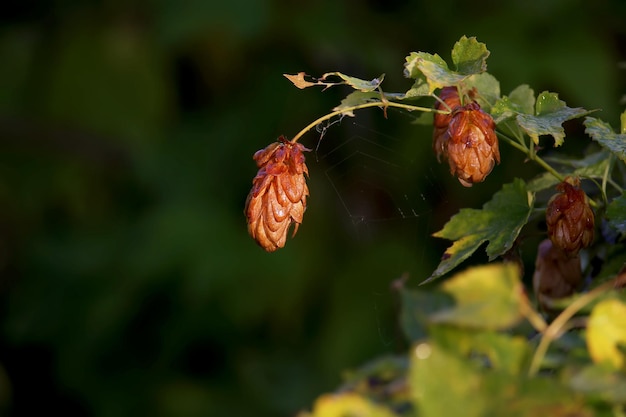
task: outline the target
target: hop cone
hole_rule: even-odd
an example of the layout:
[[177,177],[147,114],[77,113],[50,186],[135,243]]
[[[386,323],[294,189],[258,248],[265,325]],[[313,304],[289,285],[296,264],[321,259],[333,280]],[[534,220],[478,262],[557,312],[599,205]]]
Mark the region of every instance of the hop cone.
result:
[[[451,174],[455,175],[461,184],[470,188],[474,183],[483,181],[492,170],[495,164],[500,162],[499,144],[495,131],[495,122],[490,115],[481,110],[480,105],[474,101],[462,106],[455,87],[445,87],[442,91],[440,97],[453,111],[448,115],[436,114],[434,120],[433,145],[439,161],[442,156],[449,162]],[[446,109],[440,102],[434,107],[439,110]]]
[[567,176],[564,181],[557,185],[558,193],[553,196],[548,203],[546,214],[546,220],[549,237],[555,246],[564,251],[567,256],[572,257],[576,256],[581,248],[587,247],[592,243],[594,236],[594,215],[585,193],[580,187],[580,179]]
[[306,208],[306,199],[309,194],[304,174],[309,175],[303,152],[310,150],[298,143],[291,143],[281,136],[278,140],[265,148],[256,152],[253,157],[259,169],[253,181],[253,185],[246,201],[245,212],[249,233],[261,247],[267,251],[272,252],[284,246],[290,225],[295,223],[292,237],[296,234]]
[[583,281],[580,259],[578,256],[574,257],[569,257],[561,250],[554,246],[550,239],[546,239],[540,243],[535,264],[535,271],[533,277],[533,286],[539,304],[542,309],[549,312],[553,312],[550,305],[552,300],[566,297],[574,293],[581,288]]

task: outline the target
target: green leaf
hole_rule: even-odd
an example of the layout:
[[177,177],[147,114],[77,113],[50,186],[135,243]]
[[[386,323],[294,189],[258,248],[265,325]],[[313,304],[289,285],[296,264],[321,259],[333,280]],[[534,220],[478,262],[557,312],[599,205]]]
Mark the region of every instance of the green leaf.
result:
[[464,85],[469,89],[476,88],[478,94],[476,100],[484,111],[490,112],[493,104],[496,103],[500,96],[500,85],[497,79],[491,74],[485,72],[480,74],[475,74],[467,78]]
[[587,331],[586,335],[589,352],[592,358],[595,363],[609,365],[616,370],[622,370],[626,369],[626,357],[623,350],[617,346],[626,346],[626,304],[616,298],[604,300],[596,305],[592,311],[587,324]]
[[579,371],[574,373],[566,373],[563,378],[573,390],[589,395],[594,395],[603,400],[612,403],[626,403],[626,374],[617,372],[609,367],[594,364],[586,367]]
[[520,280],[520,273],[518,267],[512,263],[505,264],[492,264],[471,268],[456,275],[442,285],[442,290],[454,298],[455,304],[450,308],[431,314],[429,318],[430,322],[450,324],[458,326],[493,330],[509,328],[517,323],[522,319],[523,287]]
[[425,77],[421,73],[416,79],[412,87],[405,94],[404,98],[411,98],[415,97],[426,96],[430,94],[428,84]]
[[424,77],[428,85],[428,94],[432,94],[435,89],[456,85],[467,77],[467,75],[461,75],[449,69],[447,64],[439,55],[422,52],[413,52],[406,58],[405,69],[405,75],[410,78],[418,79]]
[[[607,152],[604,150],[590,155],[580,160],[554,160],[554,162],[562,163],[577,168],[573,170],[562,170],[562,176],[574,176],[591,179],[598,179],[603,177],[610,164],[610,160]],[[558,184],[559,180],[550,173],[546,172],[528,182],[527,189],[532,192],[538,192]]]
[[428,317],[435,312],[451,307],[454,303],[453,298],[448,294],[438,291],[431,291],[409,290],[403,288],[400,293],[401,299],[401,305],[400,322],[402,330],[409,340],[414,341],[424,339],[427,335]]
[[626,192],[620,196],[614,199],[607,207],[606,216],[609,221],[610,225],[624,235],[626,232]]
[[504,372],[511,375],[520,375],[531,353],[530,346],[527,339],[522,336],[512,336],[488,330],[484,331],[445,325],[447,326],[431,326],[430,333],[432,340],[449,350],[455,351],[467,358],[474,358],[478,355],[482,355],[488,359],[487,367]]
[[341,394],[328,394],[320,396],[315,402],[313,410],[308,416],[315,417],[342,417],[349,416],[384,417],[395,417],[394,413],[386,407],[355,393],[345,393]]
[[[332,72],[326,73],[318,79],[308,76],[305,72],[300,72],[297,74],[283,74],[283,76],[293,83],[297,88],[302,89],[314,86],[324,86],[326,89],[337,85],[346,84],[352,87],[353,89],[364,92],[370,92],[378,89],[384,78],[384,73],[379,77],[369,81],[346,75],[340,72]],[[327,81],[328,78],[333,76],[341,79],[341,82],[333,82]]]
[[485,389],[482,376],[478,369],[471,363],[447,351],[435,343],[423,342],[413,347],[411,358],[411,363],[409,375],[409,384],[414,404],[421,417],[461,416],[469,417],[489,415],[488,410],[491,402],[490,393]]
[[467,75],[482,73],[486,71],[487,67],[486,60],[490,53],[487,49],[485,44],[477,41],[475,37],[468,38],[464,35],[460,40],[455,43],[452,52],[452,60],[456,67],[457,73]]
[[364,92],[370,92],[376,90],[380,85],[384,79],[385,74],[381,74],[379,77],[369,81],[346,75],[340,72],[331,72],[323,75],[321,79],[325,79],[329,76],[336,76],[342,79],[347,84],[356,90]]
[[552,378],[533,378],[515,377],[501,372],[481,369],[473,363],[464,359],[433,342],[416,344],[412,350],[409,383],[412,399],[420,417],[461,416],[506,416],[510,417],[567,416],[590,417],[594,415],[583,403],[581,396],[574,394],[568,387]]
[[468,258],[473,253],[485,242],[489,241],[486,251],[491,261],[511,248],[521,229],[526,223],[533,208],[534,200],[534,194],[527,191],[524,181],[516,178],[513,183],[504,185],[502,189],[495,194],[492,199],[484,205],[482,210],[472,209],[463,209],[449,220],[443,228],[432,236],[454,240],[454,244],[446,250],[438,267],[427,281],[429,281],[446,273]]
[[519,125],[531,138],[537,144],[539,144],[539,136],[544,135],[552,135],[555,141],[554,146],[557,147],[564,143],[565,133],[562,125],[565,121],[580,117],[590,112],[582,108],[571,108],[566,106],[565,102],[558,99],[558,94],[543,91],[537,98],[535,106],[535,115],[527,114],[518,114],[516,119]]
[[507,96],[504,96],[495,103],[491,111],[491,113],[496,123],[500,123],[501,121],[515,117],[518,114],[533,114],[535,100],[534,91],[529,86],[524,84],[517,87]]
[[626,162],[626,133],[619,134],[615,133],[609,124],[599,119],[591,117],[586,117],[584,123],[586,128],[586,132],[593,140],[597,142],[603,147],[607,149],[613,153],[623,161]]

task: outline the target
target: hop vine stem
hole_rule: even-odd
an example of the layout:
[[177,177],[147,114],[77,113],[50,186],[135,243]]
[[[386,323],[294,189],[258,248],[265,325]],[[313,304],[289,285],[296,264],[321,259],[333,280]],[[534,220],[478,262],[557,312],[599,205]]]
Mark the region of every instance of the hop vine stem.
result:
[[547,352],[550,343],[560,335],[571,318],[579,311],[597,298],[615,287],[615,280],[611,280],[599,286],[575,300],[556,317],[542,333],[542,337],[532,358],[528,373],[529,377],[535,376],[541,367],[541,363]]
[[411,111],[417,111],[432,112],[448,114],[448,111],[443,111],[425,107],[411,105],[384,100],[376,101],[364,103],[357,105],[343,108],[332,112],[318,118],[310,123],[294,136],[291,140],[292,143],[296,143],[304,134],[322,122],[329,120],[336,116],[347,114],[353,111],[373,107],[379,107],[385,109],[389,107],[393,107],[400,108]]

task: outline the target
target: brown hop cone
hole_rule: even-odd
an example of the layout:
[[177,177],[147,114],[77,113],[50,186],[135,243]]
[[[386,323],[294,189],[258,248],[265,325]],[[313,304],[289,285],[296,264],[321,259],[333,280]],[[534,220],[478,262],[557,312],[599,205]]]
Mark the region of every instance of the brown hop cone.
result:
[[253,181],[253,185],[246,201],[245,212],[249,233],[261,247],[267,251],[272,252],[284,246],[290,225],[295,223],[292,237],[296,234],[306,208],[306,199],[309,193],[304,174],[309,175],[303,152],[310,150],[298,143],[292,143],[281,135],[278,140],[265,148],[256,152],[253,157],[259,169]]
[[585,193],[580,187],[580,179],[572,177],[566,177],[564,181],[555,186],[560,193],[555,194],[548,202],[546,213],[546,220],[549,237],[555,246],[564,251],[567,256],[572,257],[576,256],[581,248],[587,247],[592,243],[594,236],[594,215]]
[[[438,159],[443,155],[449,162],[451,174],[455,175],[461,184],[470,188],[475,182],[482,182],[500,160],[499,146],[497,137],[495,133],[495,122],[490,115],[481,110],[480,105],[473,100],[461,107],[455,87],[447,87],[442,90],[441,97],[452,110],[450,115],[435,115],[434,146]],[[435,108],[442,109],[443,105],[438,103]]]
[[571,295],[580,289],[583,283],[583,279],[580,260],[579,256],[573,257],[569,257],[561,250],[553,245],[551,239],[546,239],[540,243],[535,264],[535,271],[533,277],[533,286],[539,304],[542,309],[549,312],[554,312],[551,306],[551,301]]

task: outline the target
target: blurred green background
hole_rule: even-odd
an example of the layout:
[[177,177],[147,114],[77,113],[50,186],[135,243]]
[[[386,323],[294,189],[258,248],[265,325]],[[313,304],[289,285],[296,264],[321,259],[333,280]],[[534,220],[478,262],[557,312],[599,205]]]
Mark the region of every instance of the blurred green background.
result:
[[[134,1],[24,0],[2,5],[0,33],[0,409],[4,415],[25,416],[44,411],[76,416],[290,416],[339,384],[342,372],[378,355],[404,348],[396,323],[396,299],[389,286],[405,272],[412,286],[430,275],[447,243],[429,237],[462,206],[480,207],[501,184],[524,171],[536,172],[508,149],[503,149],[503,162],[485,183],[465,190],[431,154],[431,128],[412,124],[414,115],[391,110],[386,121],[379,110],[365,111],[328,128],[321,142],[317,132],[307,133],[302,142],[318,151],[308,154],[310,198],[302,228],[283,250],[267,255],[248,237],[242,209],[256,169],[251,155],[283,134],[290,136],[339,103],[348,90],[298,90],[282,77],[283,73],[339,71],[368,80],[384,73],[387,91],[406,91],[411,85],[402,75],[404,58],[410,51],[428,51],[449,59],[450,48],[463,35],[476,36],[490,48],[489,71],[500,80],[504,95],[521,83],[557,92],[571,107],[602,108],[600,116],[617,128],[626,74],[619,64],[626,59],[626,3],[620,0],[574,1],[421,1],[153,0]],[[573,124],[574,148],[587,145],[579,125]]]

